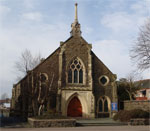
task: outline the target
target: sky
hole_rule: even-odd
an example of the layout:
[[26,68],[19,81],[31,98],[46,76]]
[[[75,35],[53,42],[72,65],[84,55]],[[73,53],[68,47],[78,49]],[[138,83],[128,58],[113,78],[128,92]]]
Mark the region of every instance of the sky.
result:
[[[117,78],[123,78],[127,77],[127,75],[136,70],[136,67],[131,60],[129,53],[138,35],[140,26],[143,26],[146,21],[146,19],[150,17],[150,0],[0,0],[0,68],[0,95],[6,92],[10,98],[11,96],[11,91],[13,84],[17,83],[17,78],[19,74],[15,68],[15,64],[19,59],[22,53],[25,49],[29,49],[33,55],[40,53],[45,58],[51,54],[55,49],[59,47],[61,41],[65,41],[70,37],[71,25],[74,21],[75,9],[74,5],[77,1],[78,5],[78,20],[81,25],[82,36],[87,42],[92,44],[92,49],[99,59],[115,74],[117,74]],[[139,75],[143,78],[141,79],[146,79],[150,78],[150,74],[149,70],[144,72]]]

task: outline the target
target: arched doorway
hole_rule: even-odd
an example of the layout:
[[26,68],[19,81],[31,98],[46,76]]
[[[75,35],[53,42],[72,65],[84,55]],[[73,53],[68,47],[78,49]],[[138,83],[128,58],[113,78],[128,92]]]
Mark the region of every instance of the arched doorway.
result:
[[101,117],[101,118],[105,117],[109,117],[110,115],[110,103],[108,99],[106,98],[108,97],[102,96],[104,97],[100,97],[99,101],[98,99],[97,108],[97,117]]
[[73,97],[71,101],[69,102],[67,112],[67,116],[74,117],[82,117],[82,107],[80,102],[78,98],[77,97]]

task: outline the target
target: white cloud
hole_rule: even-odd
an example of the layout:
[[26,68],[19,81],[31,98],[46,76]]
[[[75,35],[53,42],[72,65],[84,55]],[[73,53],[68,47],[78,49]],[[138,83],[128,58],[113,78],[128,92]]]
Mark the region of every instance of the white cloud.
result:
[[42,15],[40,12],[28,12],[30,13],[25,13],[22,15],[23,19],[34,21],[41,21],[43,16]]
[[109,8],[115,9],[118,8],[116,9],[121,9],[125,4],[125,0],[117,0],[117,2],[112,1],[108,4]]
[[2,5],[0,5],[0,20],[2,20],[2,18],[6,16],[8,12],[10,12],[11,9],[9,7]]
[[136,13],[136,14],[140,15],[144,15],[147,14],[148,16],[148,11],[150,7],[150,0],[142,0],[140,1],[140,0],[135,3],[131,5],[131,9],[135,11]]
[[121,30],[121,32],[123,28],[124,30],[128,28],[130,27],[128,26],[132,26],[132,23],[133,25],[131,18],[130,20],[130,15],[129,15],[124,12],[115,12],[117,13],[109,14],[105,15],[101,20],[101,24],[102,24],[107,27],[112,29],[113,31],[117,32]]
[[1,15],[6,13],[11,10],[9,9],[11,8],[6,7],[8,6],[0,5],[0,13]]
[[23,0],[23,4],[25,8],[29,9],[33,9],[35,5],[38,1],[39,0]]
[[0,2],[6,1],[4,0],[0,0]]
[[89,34],[93,32],[93,28],[86,26],[87,27],[83,26],[82,28],[83,28],[85,34]]
[[141,1],[136,1],[128,7],[130,9],[126,10],[118,11],[111,13],[106,14],[102,17],[100,23],[101,21],[101,24],[107,27],[108,28],[109,28],[116,33],[122,32],[124,31],[128,31],[126,32],[133,31],[131,32],[137,31],[138,28],[142,25],[143,25],[148,16],[148,12],[150,11],[149,7],[150,9],[149,3],[150,5],[150,0],[145,0]]
[[117,74],[118,78],[125,77],[126,77],[126,74],[130,73],[133,69],[130,64],[130,60],[127,50],[128,50],[126,46],[119,41],[117,40],[103,40],[99,41],[93,42],[97,44],[93,44],[93,50],[97,56],[98,56],[101,61],[103,61],[106,66],[115,74]]
[[130,14],[126,12],[117,12],[109,14],[108,14],[104,16],[101,20],[101,24],[102,24],[108,28],[113,29],[111,30],[118,33],[119,32],[128,31],[128,32],[132,30],[132,32],[137,30],[139,26],[140,27],[144,22],[145,19],[146,21],[146,17],[144,16],[139,16],[135,14]]

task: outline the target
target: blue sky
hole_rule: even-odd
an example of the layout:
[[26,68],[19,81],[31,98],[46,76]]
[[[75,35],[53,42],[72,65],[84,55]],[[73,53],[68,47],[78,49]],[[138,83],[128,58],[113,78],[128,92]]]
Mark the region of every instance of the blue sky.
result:
[[[11,97],[11,90],[14,82],[16,84],[16,77],[19,75],[14,68],[15,63],[19,58],[21,53],[26,49],[30,49],[33,55],[34,55],[40,52],[42,56],[46,58],[50,54],[59,46],[60,41],[65,41],[70,35],[71,28],[71,24],[74,20],[74,5],[76,1],[78,4],[78,16],[79,22],[81,26],[82,35],[87,42],[92,43],[93,49],[92,49],[95,53],[114,74],[117,74],[118,78],[126,77],[130,73],[137,68],[131,63],[129,55],[129,51],[131,47],[136,39],[139,29],[139,27],[143,25],[148,17],[150,17],[150,0],[75,0],[9,0],[0,0],[0,57],[1,61],[0,66],[0,92],[1,94],[6,92]],[[145,79],[150,77],[150,73],[147,71],[140,75]]]

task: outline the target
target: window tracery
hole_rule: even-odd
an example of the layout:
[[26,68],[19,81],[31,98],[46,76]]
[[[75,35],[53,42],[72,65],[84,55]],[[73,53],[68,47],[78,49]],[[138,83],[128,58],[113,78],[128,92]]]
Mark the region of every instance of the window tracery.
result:
[[75,60],[74,58],[73,62],[72,60],[70,66],[69,64],[68,75],[68,83],[83,83],[83,65],[82,65],[80,60],[76,58]]

